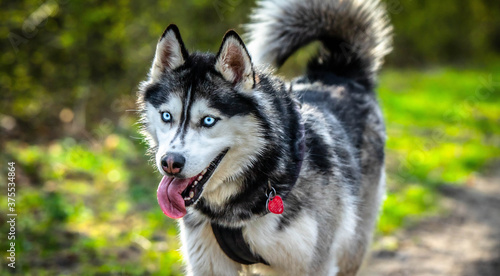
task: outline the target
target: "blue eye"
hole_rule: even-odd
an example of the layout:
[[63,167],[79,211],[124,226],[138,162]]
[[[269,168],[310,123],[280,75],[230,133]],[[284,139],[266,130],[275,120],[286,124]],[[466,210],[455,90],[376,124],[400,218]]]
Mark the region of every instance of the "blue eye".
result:
[[218,120],[210,116],[207,116],[202,119],[202,126],[207,127],[212,127],[217,121]]
[[168,112],[162,112],[161,115],[163,121],[169,123],[167,122],[171,122],[172,118],[170,117],[172,117],[170,113]]

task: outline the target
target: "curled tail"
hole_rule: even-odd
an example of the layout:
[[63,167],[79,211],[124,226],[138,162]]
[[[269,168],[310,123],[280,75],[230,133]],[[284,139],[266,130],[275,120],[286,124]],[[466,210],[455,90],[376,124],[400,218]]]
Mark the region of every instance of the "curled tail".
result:
[[308,71],[314,71],[318,70],[331,72],[344,77],[351,78],[372,89],[376,81],[376,76],[383,62],[383,58],[391,51],[392,35],[392,29],[385,10],[379,0],[260,0],[251,16],[251,23],[246,26],[249,41],[248,48],[255,63],[268,63],[278,66],[282,65],[290,55],[299,48],[315,40],[321,41],[324,47],[320,54],[308,66]]

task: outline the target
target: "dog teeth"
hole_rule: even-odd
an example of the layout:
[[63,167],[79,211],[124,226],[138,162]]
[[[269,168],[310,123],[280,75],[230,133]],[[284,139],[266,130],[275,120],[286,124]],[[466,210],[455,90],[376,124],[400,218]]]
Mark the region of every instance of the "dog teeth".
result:
[[191,198],[189,197],[184,197],[184,200],[187,201],[191,200]]
[[204,169],[201,173],[203,176],[207,171],[207,169]]
[[198,183],[198,181],[194,181],[193,185],[196,186]]
[[201,181],[203,177],[204,176],[200,175],[197,180],[200,181]]
[[193,198],[195,193],[194,192],[192,189],[189,193],[189,198],[192,199]]

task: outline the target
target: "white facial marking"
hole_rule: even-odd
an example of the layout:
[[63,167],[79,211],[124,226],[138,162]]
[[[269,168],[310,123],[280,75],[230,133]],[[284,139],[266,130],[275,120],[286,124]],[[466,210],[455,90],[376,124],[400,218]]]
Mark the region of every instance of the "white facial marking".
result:
[[[174,94],[171,94],[168,102],[164,103],[157,108],[147,102],[147,114],[149,123],[148,130],[153,136],[154,134],[158,145],[158,149],[155,160],[158,168],[161,173],[164,173],[161,164],[161,159],[166,153],[171,146],[169,144],[175,136],[176,130],[179,125],[179,121],[181,116],[182,102],[178,95]],[[170,112],[172,119],[171,123],[164,122],[161,117],[161,112]]]
[[[181,172],[182,177],[189,178],[199,175],[192,185],[197,185],[204,177],[211,162],[225,150],[230,149],[204,186],[202,196],[207,198],[209,204],[221,204],[237,191],[241,181],[237,180],[252,163],[256,161],[259,153],[264,147],[265,141],[260,132],[260,128],[257,119],[251,115],[227,117],[218,110],[210,107],[209,102],[204,99],[195,99],[187,113],[182,115],[185,104],[178,95],[172,94],[167,102],[156,108],[148,104],[148,118],[150,122],[148,130],[154,136],[158,142],[156,157],[156,162],[159,170],[163,173],[161,158],[168,152],[175,152],[181,154],[186,161]],[[201,122],[207,115],[219,120],[210,127],[202,127]],[[168,112],[172,115],[172,123],[165,123],[161,118],[161,112]],[[181,122],[180,119],[188,114],[189,122]],[[178,133],[180,126],[184,133]]]

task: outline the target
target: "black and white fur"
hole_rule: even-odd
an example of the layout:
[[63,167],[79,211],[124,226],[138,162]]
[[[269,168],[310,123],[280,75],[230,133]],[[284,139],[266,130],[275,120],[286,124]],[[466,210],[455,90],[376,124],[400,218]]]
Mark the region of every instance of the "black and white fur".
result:
[[[187,214],[179,220],[183,253],[187,275],[252,275],[256,273],[268,275],[355,275],[361,265],[370,240],[384,191],[384,155],[385,131],[382,116],[373,90],[384,56],[390,52],[391,30],[384,9],[378,0],[308,0],[262,0],[252,14],[252,23],[247,26],[249,42],[248,49],[234,30],[227,33],[217,54],[188,53],[176,25],[169,26],[158,43],[155,56],[148,80],[142,83],[138,95],[145,135],[160,172],[169,177],[188,178],[195,177],[223,151],[229,149],[203,188],[195,202],[187,207]],[[242,228],[244,238],[251,250],[269,263],[246,266],[233,261],[224,254],[214,237],[210,223]],[[289,83],[271,74],[267,68],[269,64],[279,66],[297,49],[314,40],[322,41],[324,47],[319,55],[310,62],[304,75]],[[184,155],[186,162],[180,174],[172,176],[164,171],[160,160],[171,151]],[[266,208],[266,191],[269,182],[284,199],[284,212],[280,215],[269,213]],[[209,115],[218,118],[217,124],[208,128],[200,125],[200,120]],[[297,144],[304,134],[305,149],[301,169],[296,171],[303,154]],[[174,119],[168,124],[162,121],[160,112],[169,111]]]

